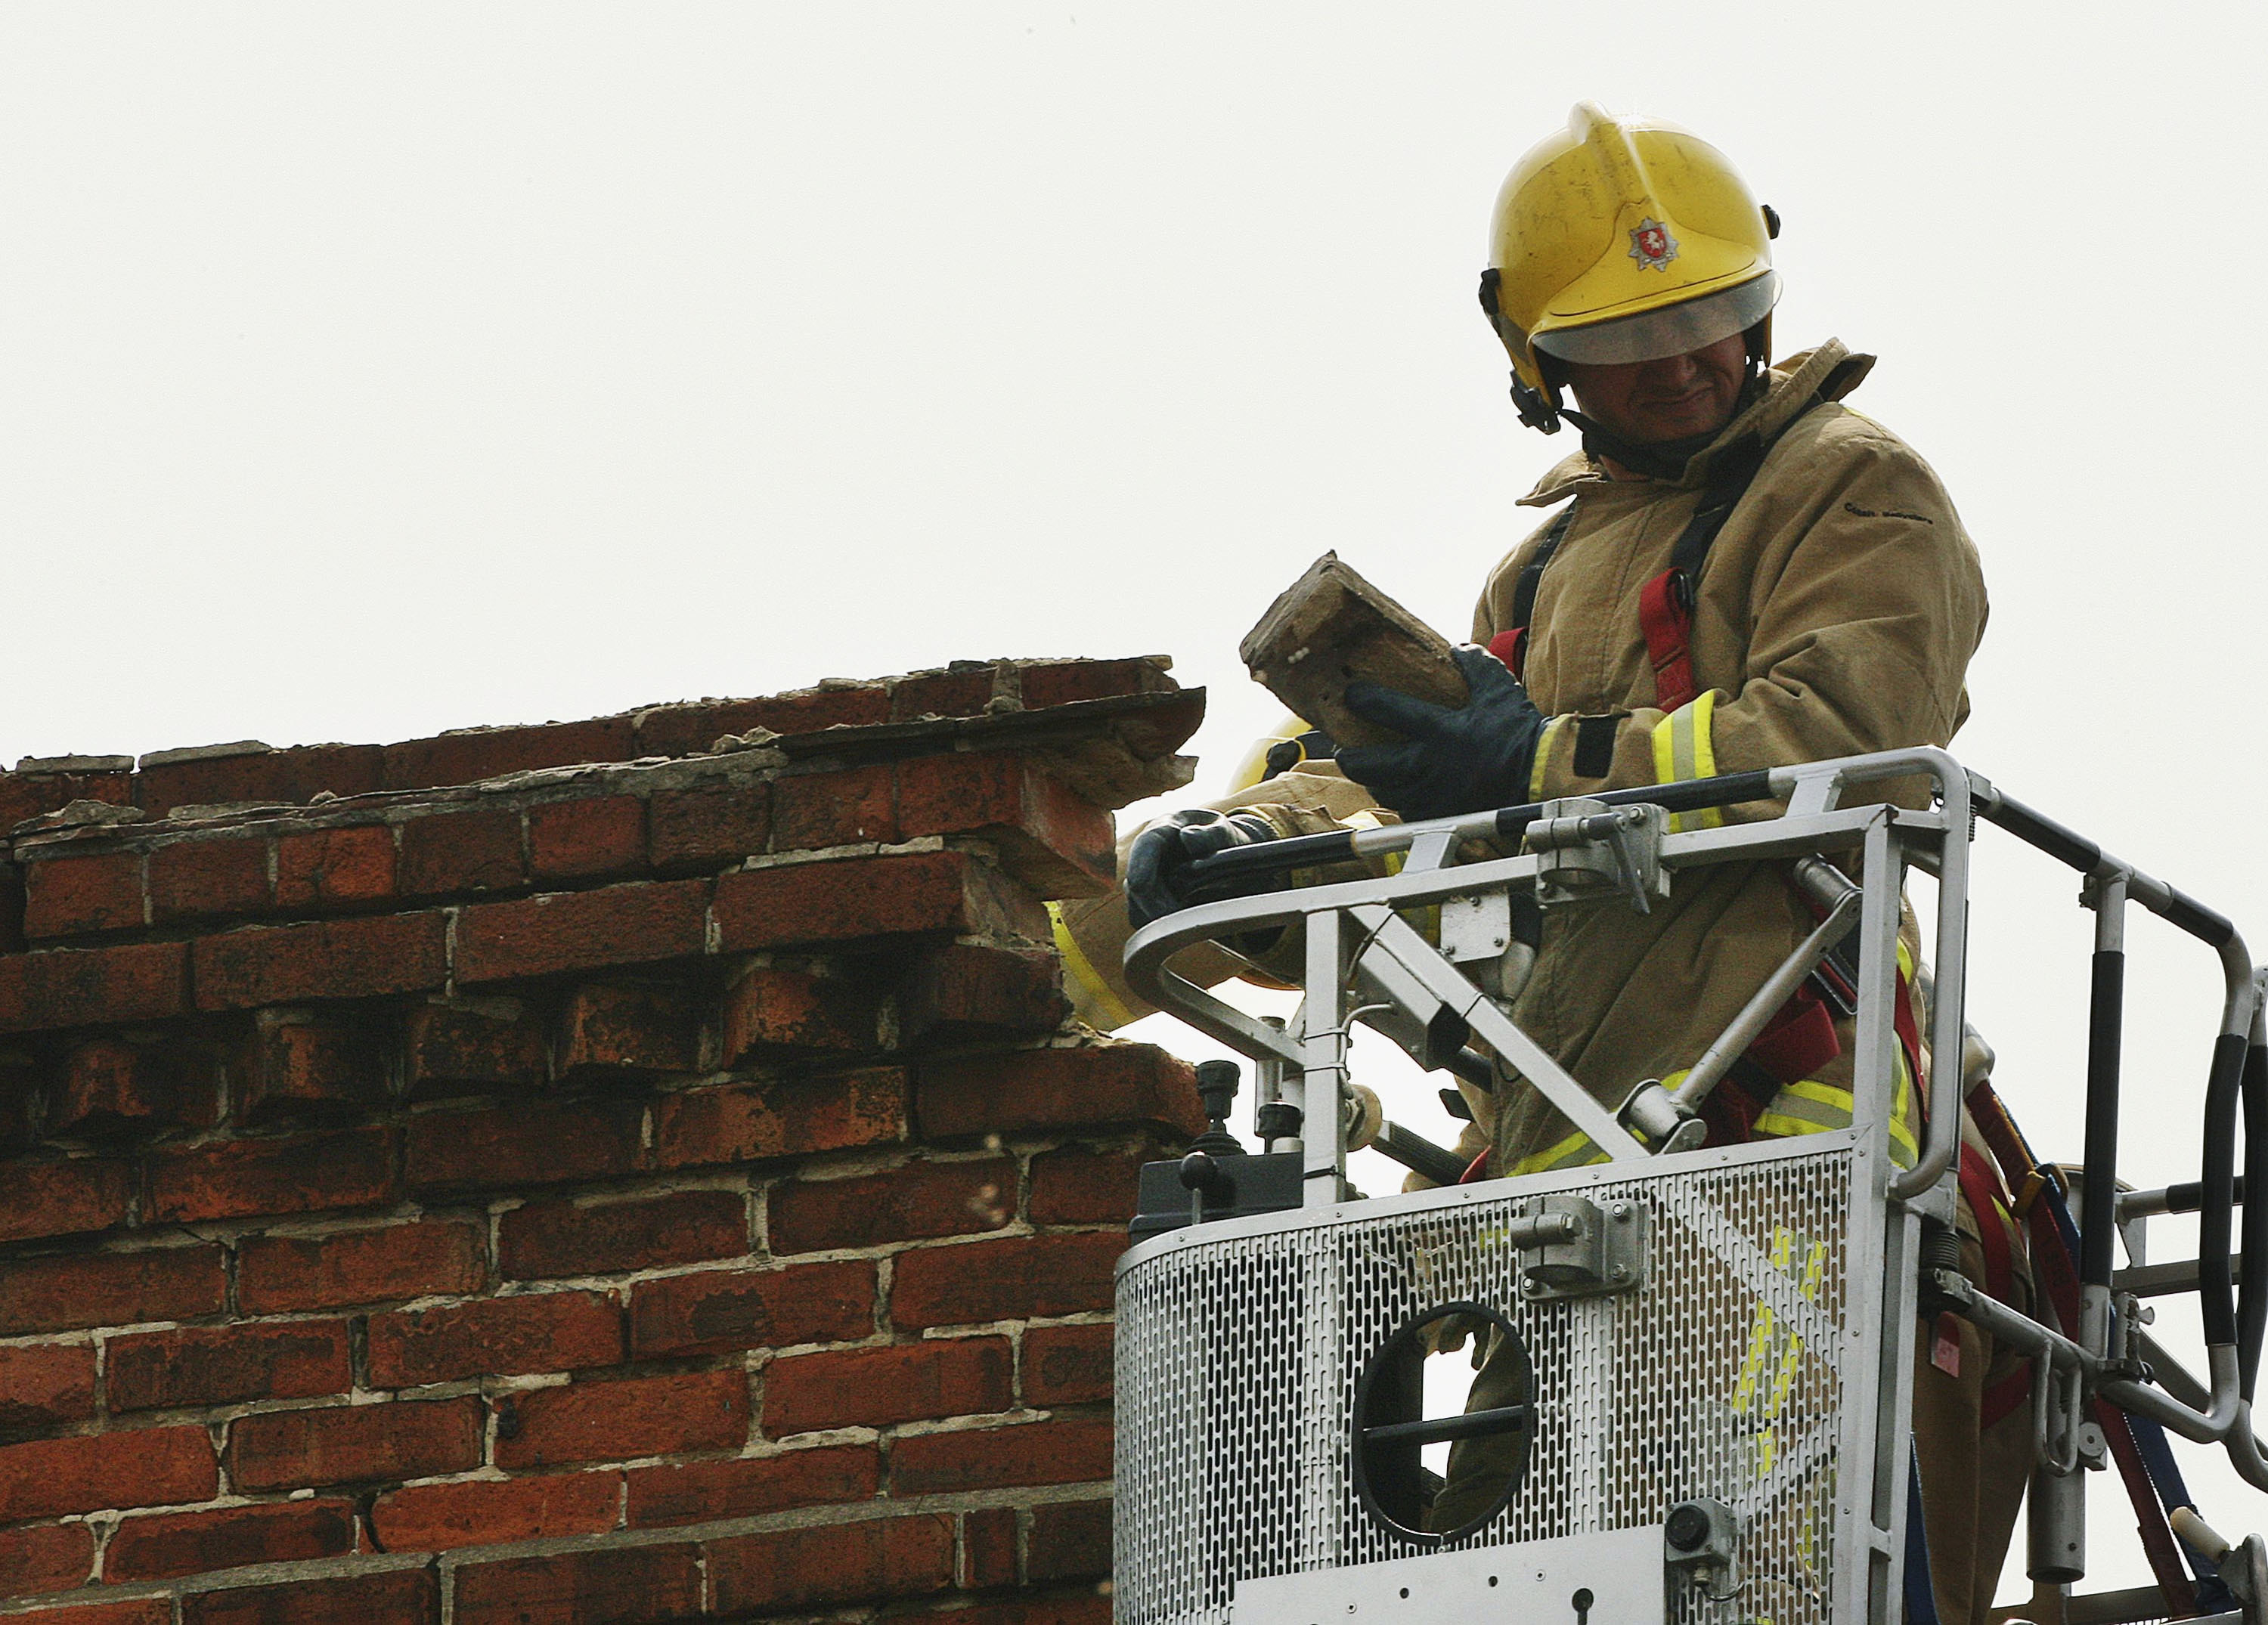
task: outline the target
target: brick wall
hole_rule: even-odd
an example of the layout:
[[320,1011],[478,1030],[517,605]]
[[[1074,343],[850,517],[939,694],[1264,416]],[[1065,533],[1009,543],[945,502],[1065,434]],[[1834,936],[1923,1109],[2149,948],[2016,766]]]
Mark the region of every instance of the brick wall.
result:
[[1100,1625],[1108,1616],[1110,1285],[1137,1165],[1201,1126],[1187,1069],[1156,1049],[1098,1039],[1069,1025],[1042,901],[1108,884],[1113,805],[1177,784],[1203,701],[1149,661],[972,664],[880,682],[372,746],[259,747],[25,762],[0,790],[0,1616],[71,1625],[519,1625],[936,1614],[971,1625]]

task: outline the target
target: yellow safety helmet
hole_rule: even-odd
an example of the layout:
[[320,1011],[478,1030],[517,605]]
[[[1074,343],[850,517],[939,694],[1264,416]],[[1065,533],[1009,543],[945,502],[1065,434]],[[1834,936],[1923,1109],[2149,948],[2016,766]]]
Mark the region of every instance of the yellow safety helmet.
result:
[[1736,169],[1718,150],[1677,127],[1648,120],[1616,118],[1588,100],[1574,107],[1565,129],[1535,146],[1515,165],[1498,192],[1491,224],[1490,266],[1481,277],[1481,303],[1513,360],[1514,396],[1524,423],[1555,433],[1561,410],[1556,360],[1593,364],[1631,363],[1685,353],[1742,332],[1763,329],[1751,354],[1759,364],[1768,359],[1768,319],[1779,290],[1769,246],[1779,225],[1775,212],[1756,202]]

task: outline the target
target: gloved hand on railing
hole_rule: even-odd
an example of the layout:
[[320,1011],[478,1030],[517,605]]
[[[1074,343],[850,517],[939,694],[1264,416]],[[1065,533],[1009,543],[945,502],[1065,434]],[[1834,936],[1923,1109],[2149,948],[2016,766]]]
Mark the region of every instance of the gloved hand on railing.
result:
[[[1233,847],[1278,838],[1280,832],[1262,814],[1247,811],[1226,813],[1201,808],[1182,810],[1136,837],[1129,853],[1124,886],[1130,924],[1138,930],[1154,920],[1191,906],[1189,867],[1198,859]],[[1250,876],[1224,886],[1206,901],[1285,888],[1290,878],[1281,873]]]
[[1382,804],[1410,821],[1481,812],[1526,802],[1536,743],[1548,720],[1529,698],[1524,687],[1501,661],[1484,649],[1467,644],[1452,653],[1469,686],[1469,699],[1459,709],[1440,706],[1373,682],[1354,680],[1345,688],[1345,706],[1359,717],[1406,736],[1405,743],[1338,747],[1336,760],[1344,773],[1369,789]]

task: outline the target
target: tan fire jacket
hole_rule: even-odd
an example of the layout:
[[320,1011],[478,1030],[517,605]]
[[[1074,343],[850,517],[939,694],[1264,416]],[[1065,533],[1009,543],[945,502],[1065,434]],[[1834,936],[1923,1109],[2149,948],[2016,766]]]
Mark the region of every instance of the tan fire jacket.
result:
[[[1873,364],[1831,342],[1774,370],[1767,391],[1674,482],[1611,480],[1584,453],[1563,460],[1523,502],[1539,507],[1576,498],[1574,518],[1541,578],[1523,674],[1534,701],[1553,720],[1538,751],[1531,797],[1573,795],[1912,745],[1946,745],[1967,714],[1962,673],[1984,628],[1987,605],[1976,552],[1940,483],[1921,458],[1886,429],[1838,404]],[[1671,901],[1644,917],[1615,904],[1553,911],[1514,1018],[1602,1099],[1616,1105],[1637,1082],[1687,1068],[1813,923],[1777,863],[1682,874]],[[1699,578],[1690,640],[1697,699],[1673,713],[1660,710],[1638,609],[1642,587],[1664,570],[1722,447],[1784,430],[1713,544]],[[1557,1160],[1568,1126],[1532,1089],[1499,1089],[1479,1130],[1492,1144],[1497,1172]],[[1123,908],[1115,899],[1077,908],[1064,935],[1114,1025],[1140,1012],[1117,974]],[[1297,827],[1319,827],[1360,804],[1360,790],[1327,770],[1290,773],[1216,805],[1286,807]],[[1513,588],[1547,524],[1491,572],[1475,618],[1474,640],[1484,643],[1510,625]],[[1603,773],[1579,774],[1574,761],[1583,718],[1594,718],[1585,766],[1610,741]],[[1847,1060],[1821,1071],[1822,1083],[1848,1085]]]
[[[1586,454],[1560,463],[1524,502],[1541,506],[1575,497],[1574,519],[1539,581],[1523,676],[1534,701],[1554,720],[1539,750],[1530,793],[1538,799],[1949,740],[1967,714],[1963,671],[1985,628],[1986,600],[1976,552],[1942,487],[1924,460],[1889,430],[1837,403],[1873,364],[1831,342],[1774,371],[1769,390],[1674,482],[1608,480]],[[1813,924],[1778,862],[1685,872],[1670,902],[1647,916],[1611,906],[1554,911],[1514,1018],[1602,1099],[1616,1103],[1637,1082],[1686,1068]],[[1713,544],[1697,583],[1690,643],[1697,698],[1673,713],[1660,710],[1638,609],[1641,589],[1665,568],[1720,450],[1757,432],[1779,437]],[[1491,1136],[1502,1169],[1548,1152],[1568,1130],[1531,1090],[1504,1092]],[[1541,533],[1500,563],[1484,589],[1473,633],[1484,643],[1511,622],[1513,588]],[[1576,770],[1576,740],[1585,717],[1612,718],[1611,754],[1594,737],[1591,776]],[[1846,1060],[1821,1072],[1829,1084],[1848,1083]]]

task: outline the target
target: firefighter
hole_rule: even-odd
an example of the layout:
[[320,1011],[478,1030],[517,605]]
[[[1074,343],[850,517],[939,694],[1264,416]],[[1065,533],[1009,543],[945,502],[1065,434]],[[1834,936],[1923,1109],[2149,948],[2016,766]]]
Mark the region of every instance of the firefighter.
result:
[[[1894,433],[1841,404],[1874,364],[1834,342],[1773,363],[1776,219],[1720,152],[1683,130],[1584,105],[1514,167],[1498,196],[1480,303],[1512,360],[1513,397],[1523,423],[1548,433],[1572,423],[1582,441],[1522,502],[1554,512],[1488,576],[1460,663],[1471,696],[1453,710],[1379,688],[1350,687],[1348,705],[1406,740],[1303,761],[1220,804],[1141,833],[1126,856],[1135,921],[1178,906],[1174,877],[1189,860],[1223,847],[1386,815],[1418,819],[1951,739],[1967,714],[1963,672],[1985,626],[1986,600],[1976,551],[1933,471]],[[1769,862],[1685,871],[1669,901],[1644,915],[1613,906],[1551,911],[1513,1018],[1610,1107],[1645,1077],[1674,1083],[1816,922],[1781,864]],[[1951,1319],[1923,1337],[1915,1415],[1936,1601],[1947,1625],[1984,1620],[2029,1461],[2029,1420],[2015,1362]],[[1816,1132],[1851,1121],[1851,1022],[1808,986],[1781,1013],[1709,1102],[1712,1143]],[[1602,1156],[1535,1091],[1511,1078],[1482,1099],[1462,1145],[1499,1175],[1572,1166]],[[1139,1014],[1116,973],[1116,901],[1065,916],[1063,936],[1089,1014]],[[1924,1099],[1911,927],[1901,952],[1902,1048],[1891,1152],[1913,1161]],[[1992,1258],[2021,1251],[1996,1180],[1963,1191],[1962,1251],[1980,1280],[1990,1273],[1982,1224],[1999,1230]],[[1435,1524],[1447,1527],[1484,1486],[1484,1448],[1454,1456]],[[1920,805],[1925,785],[1889,786],[1884,798]],[[1734,812],[1685,814],[1676,827],[1711,825]],[[1212,966],[1180,967],[1225,975],[1239,968],[1226,952]],[[2026,1283],[2012,1277],[1986,1284],[2021,1298]]]

